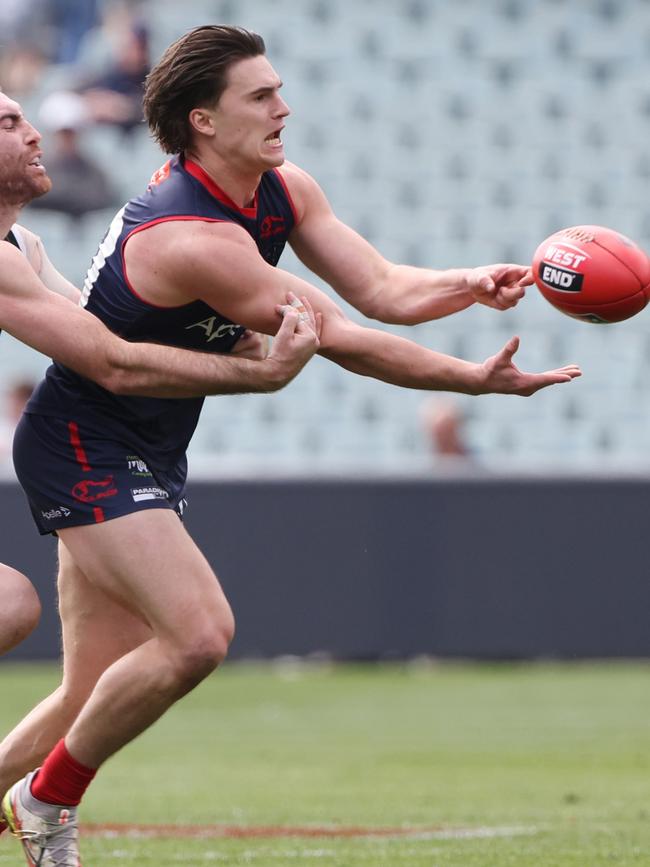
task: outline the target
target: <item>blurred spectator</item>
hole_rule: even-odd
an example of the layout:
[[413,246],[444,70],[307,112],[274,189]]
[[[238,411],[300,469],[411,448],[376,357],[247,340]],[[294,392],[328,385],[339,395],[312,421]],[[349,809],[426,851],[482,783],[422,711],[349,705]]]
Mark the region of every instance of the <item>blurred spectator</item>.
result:
[[10,52],[23,46],[39,47],[41,52],[46,56],[49,43],[49,31],[46,20],[46,6],[47,0],[3,0],[0,4],[0,46],[4,60],[5,52]]
[[99,0],[46,0],[52,26],[57,35],[55,51],[51,55],[52,62],[67,64],[75,62],[77,58],[81,42],[86,33],[98,24],[99,16]]
[[77,94],[61,92],[52,94],[44,100],[39,113],[40,120],[43,130],[51,135],[44,149],[43,162],[52,180],[52,189],[48,195],[33,201],[29,208],[53,210],[68,214],[72,218],[78,219],[88,212],[117,205],[117,197],[105,172],[83,150],[81,139],[82,131],[87,122],[86,106],[83,98]]
[[49,64],[73,63],[76,59],[80,43],[85,33],[97,23],[99,0],[0,0],[0,80],[5,90],[20,98],[24,98],[41,84]]
[[0,79],[3,89],[17,99],[24,100],[40,83],[48,63],[46,52],[40,43],[36,39],[25,41],[17,40],[3,45],[0,55]]
[[118,42],[114,58],[108,69],[93,78],[81,83],[77,89],[85,98],[90,119],[97,123],[108,123],[121,127],[123,131],[128,132],[141,123],[143,118],[142,100],[144,80],[150,68],[149,32],[143,24],[136,22],[131,22]]
[[431,456],[437,461],[472,461],[472,455],[466,443],[464,432],[464,419],[462,411],[456,402],[449,397],[435,396],[426,399],[420,407],[420,418],[423,431]]

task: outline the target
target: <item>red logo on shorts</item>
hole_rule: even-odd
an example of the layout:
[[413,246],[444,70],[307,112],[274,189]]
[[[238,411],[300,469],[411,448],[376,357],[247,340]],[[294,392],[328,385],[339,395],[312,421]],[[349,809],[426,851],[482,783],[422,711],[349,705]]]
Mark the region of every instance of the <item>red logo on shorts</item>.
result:
[[92,480],[83,480],[76,483],[72,490],[72,494],[74,498],[82,502],[89,503],[104,498],[110,497],[116,495],[118,491],[114,484],[113,476],[111,475],[100,481]]

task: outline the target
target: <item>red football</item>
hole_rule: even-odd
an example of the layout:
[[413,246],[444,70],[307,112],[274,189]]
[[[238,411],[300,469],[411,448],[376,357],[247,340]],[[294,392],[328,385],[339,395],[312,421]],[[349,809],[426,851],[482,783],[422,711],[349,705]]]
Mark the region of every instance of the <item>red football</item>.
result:
[[539,245],[534,255],[532,268],[536,284],[544,297],[558,309],[567,315],[593,323],[611,323],[626,319],[640,312],[649,300],[645,290],[650,289],[650,259],[636,244],[623,235],[609,228],[587,225],[567,228],[556,232]]

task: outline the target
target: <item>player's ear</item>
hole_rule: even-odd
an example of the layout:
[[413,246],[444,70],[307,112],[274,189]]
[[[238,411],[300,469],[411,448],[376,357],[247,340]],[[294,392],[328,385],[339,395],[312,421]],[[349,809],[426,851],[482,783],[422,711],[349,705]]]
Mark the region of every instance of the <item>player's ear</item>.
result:
[[213,136],[215,132],[214,120],[211,113],[207,110],[203,108],[195,108],[190,111],[188,118],[192,129],[199,133],[204,135]]

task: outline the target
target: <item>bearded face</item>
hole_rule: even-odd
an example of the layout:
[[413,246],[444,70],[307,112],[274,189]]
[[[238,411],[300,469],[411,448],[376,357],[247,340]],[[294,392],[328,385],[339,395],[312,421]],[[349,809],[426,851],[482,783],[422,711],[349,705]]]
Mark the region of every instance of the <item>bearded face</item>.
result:
[[0,206],[21,206],[49,191],[51,187],[51,181],[41,163],[40,134],[25,118],[19,105],[4,94],[0,92]]

